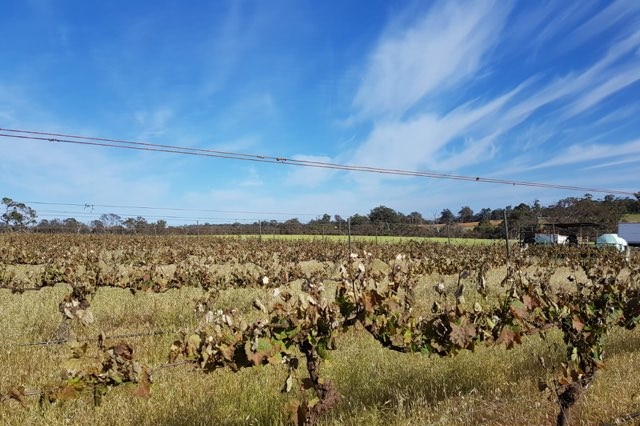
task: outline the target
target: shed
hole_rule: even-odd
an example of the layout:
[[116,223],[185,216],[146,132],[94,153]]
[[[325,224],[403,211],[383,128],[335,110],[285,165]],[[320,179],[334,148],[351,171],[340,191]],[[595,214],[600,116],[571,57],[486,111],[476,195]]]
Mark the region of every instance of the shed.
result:
[[630,245],[640,246],[640,223],[618,223],[618,235],[622,236],[628,243]]

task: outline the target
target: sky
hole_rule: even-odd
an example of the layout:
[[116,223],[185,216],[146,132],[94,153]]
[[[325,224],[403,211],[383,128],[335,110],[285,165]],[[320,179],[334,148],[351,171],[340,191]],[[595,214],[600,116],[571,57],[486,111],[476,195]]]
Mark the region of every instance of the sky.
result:
[[[0,128],[71,134],[333,163],[636,192],[640,184],[640,2],[632,0],[592,1],[337,1],[120,1],[24,0],[0,5]],[[295,217],[305,222],[326,213],[346,217],[384,205],[406,214],[417,211],[430,220],[447,207],[456,213],[464,205],[476,210],[540,201],[544,205],[585,192],[542,188],[308,168],[287,165],[77,145],[0,137],[0,194],[18,201],[61,204],[33,204],[40,218],[74,217],[86,222],[110,211],[122,216],[173,217],[172,223],[284,220]],[[138,209],[128,206],[153,206],[159,209]]]

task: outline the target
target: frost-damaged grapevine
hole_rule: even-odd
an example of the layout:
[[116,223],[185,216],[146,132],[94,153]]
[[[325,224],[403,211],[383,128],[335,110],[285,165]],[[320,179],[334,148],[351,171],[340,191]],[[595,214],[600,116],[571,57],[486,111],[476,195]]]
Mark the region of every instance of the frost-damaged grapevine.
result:
[[150,369],[135,360],[133,346],[123,342],[106,348],[100,343],[97,356],[88,356],[89,343],[69,342],[72,356],[61,364],[61,378],[58,382],[48,384],[36,392],[28,392],[24,386],[17,386],[4,393],[0,393],[0,401],[11,399],[15,400],[24,406],[28,396],[38,396],[40,405],[44,407],[50,404],[77,398],[84,394],[90,394],[96,407],[100,405],[103,397],[112,388],[124,385],[130,387],[133,395],[144,397],[149,396],[152,378]]
[[73,356],[62,364],[63,372],[62,382],[45,387],[40,394],[40,405],[77,397],[82,392],[89,391],[93,396],[94,405],[100,405],[103,397],[111,388],[123,385],[132,384],[132,394],[139,396],[149,396],[152,378],[149,369],[135,360],[133,347],[126,343],[122,343],[101,349],[98,363],[86,363],[84,356],[88,347],[87,343],[81,344],[76,343],[71,345],[73,352]]
[[340,316],[336,305],[327,301],[323,296],[323,285],[312,277],[305,280],[302,293],[295,297],[287,290],[275,289],[274,294],[278,300],[268,310],[260,300],[253,302],[256,308],[268,313],[268,319],[262,319],[249,324],[232,311],[215,311],[207,310],[201,323],[194,333],[184,333],[171,347],[170,362],[175,362],[180,356],[190,360],[202,370],[209,371],[222,367],[228,367],[235,371],[241,368],[268,364],[285,365],[290,373],[282,387],[282,392],[290,392],[293,387],[295,374],[300,362],[298,358],[299,353],[304,356],[309,377],[303,383],[304,387],[314,390],[316,397],[295,402],[292,406],[292,419],[299,424],[315,424],[319,417],[336,406],[341,398],[332,380],[320,377],[320,363],[327,350],[335,348],[334,333],[340,325]]
[[[455,305],[448,307],[435,301],[430,318],[416,317],[411,313],[413,281],[406,276],[412,268],[411,261],[398,256],[388,277],[388,286],[383,289],[377,288],[379,278],[371,269],[366,257],[342,269],[343,280],[337,291],[336,299],[347,321],[357,321],[387,348],[398,351],[432,353],[440,355],[452,355],[463,349],[472,349],[477,342],[492,344],[505,344],[508,349],[521,342],[524,335],[556,327],[562,331],[567,348],[567,361],[562,364],[562,372],[555,387],[560,409],[557,420],[558,425],[569,425],[569,410],[592,381],[597,370],[603,367],[605,337],[612,327],[619,325],[632,330],[640,320],[640,293],[638,268],[632,268],[626,279],[620,276],[623,263],[606,256],[601,264],[592,257],[588,267],[582,262],[587,281],[574,283],[577,290],[570,291],[565,288],[553,289],[550,284],[552,268],[532,273],[526,272],[526,258],[515,259],[517,267],[510,267],[502,284],[508,287],[500,305],[487,309],[476,301],[471,311],[464,308],[464,279],[471,275],[469,270],[461,270],[455,292]],[[439,283],[434,289],[446,298],[444,286]],[[476,281],[481,288],[484,277],[478,276]],[[571,276],[568,281],[574,282],[576,277]],[[477,273],[485,273],[482,266]]]
[[[570,410],[603,366],[606,334],[614,327],[634,328],[640,320],[640,269],[613,252],[559,247],[518,250],[508,261],[498,247],[457,247],[414,242],[394,245],[357,246],[356,253],[346,253],[344,245],[327,243],[213,239],[158,239],[111,237],[23,237],[8,237],[11,244],[0,249],[0,287],[19,292],[65,283],[72,289],[59,306],[65,331],[77,324],[83,327],[93,320],[89,303],[98,288],[107,286],[139,291],[163,292],[184,287],[200,287],[206,292],[195,308],[203,317],[196,330],[183,332],[170,348],[170,361],[185,360],[204,372],[226,367],[233,371],[259,365],[282,365],[289,371],[281,391],[296,391],[300,397],[287,406],[293,423],[315,424],[320,416],[338,405],[340,396],[333,382],[320,376],[321,361],[334,346],[335,334],[357,324],[389,350],[449,356],[464,350],[472,350],[479,344],[512,347],[521,343],[524,336],[538,333],[544,338],[548,329],[555,328],[561,331],[566,348],[566,359],[559,367],[555,383],[541,383],[541,389],[551,390],[559,404],[558,425],[568,425]],[[152,374],[133,360],[133,351],[127,344],[104,349],[101,363],[88,369],[68,369],[63,382],[42,392],[41,401],[59,401],[88,389],[93,391],[96,404],[108,388],[124,383],[137,383],[136,394],[148,394]],[[257,299],[253,303],[261,318],[247,323],[236,311],[215,309],[220,292],[237,287],[259,288],[272,293],[271,303]],[[418,309],[417,289],[428,280],[437,299],[428,311]],[[487,286],[487,272],[497,267],[507,268],[500,288]],[[561,265],[575,271],[562,284],[552,284],[551,279]],[[1,395],[2,399],[24,401],[25,389],[17,386]],[[329,281],[336,285],[335,298],[326,297],[323,286]],[[84,350],[76,345],[69,367],[78,364]],[[448,288],[437,276],[455,276],[458,280]],[[473,286],[479,298],[468,303],[464,297]],[[312,260],[317,266],[312,272],[303,272],[301,265]],[[306,365],[307,377],[298,378],[301,361]],[[291,282],[301,286],[302,292],[294,292]],[[73,340],[73,333],[66,333],[62,340]],[[16,265],[27,265],[25,274]]]

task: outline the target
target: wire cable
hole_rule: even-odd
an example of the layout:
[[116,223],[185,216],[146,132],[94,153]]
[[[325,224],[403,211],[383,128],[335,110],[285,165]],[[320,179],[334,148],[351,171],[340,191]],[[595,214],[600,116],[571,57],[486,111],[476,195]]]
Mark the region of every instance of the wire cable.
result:
[[[0,348],[34,347],[42,346],[40,347],[68,344],[70,339],[52,339],[52,340],[29,342],[4,342],[0,343]],[[110,340],[141,337],[152,337],[173,334],[177,334],[181,329],[173,329],[171,330],[157,330],[146,332],[141,332],[104,336],[104,340]],[[75,339],[76,341],[81,342],[97,341],[99,339],[97,338],[84,337]]]
[[9,133],[0,133],[1,137],[40,141],[44,141],[113,148],[200,156],[266,163],[283,164],[307,167],[351,171],[365,172],[390,175],[419,177],[499,184],[517,186],[535,187],[560,190],[577,191],[588,193],[601,193],[634,196],[635,192],[617,190],[525,181],[521,181],[439,173],[373,167],[369,166],[348,165],[326,162],[314,161],[254,154],[247,154],[224,151],[176,146],[115,139],[102,138],[56,133],[52,133],[13,129],[0,128],[0,131]]
[[82,207],[86,209],[101,208],[116,208],[152,210],[186,212],[205,212],[239,214],[270,215],[303,216],[317,216],[317,214],[309,213],[279,212],[244,211],[240,210],[229,210],[207,209],[180,208],[166,207],[143,206],[127,205],[112,205],[104,204],[82,203],[67,203],[55,202],[33,201],[24,201],[25,204],[34,205],[66,206],[75,207]]
[[[45,209],[37,211],[40,216],[55,217],[61,217],[68,218],[68,215],[73,215],[73,217],[92,218],[100,217],[106,214],[115,214],[123,218],[130,218],[140,216],[146,219],[187,220],[195,222],[198,221],[228,221],[232,222],[249,221],[265,221],[265,218],[244,218],[222,217],[207,217],[201,216],[197,217],[168,215],[145,215],[143,216],[138,213],[111,212],[107,213],[99,212],[77,211],[59,210],[52,210]],[[29,204],[27,201],[25,204]]]

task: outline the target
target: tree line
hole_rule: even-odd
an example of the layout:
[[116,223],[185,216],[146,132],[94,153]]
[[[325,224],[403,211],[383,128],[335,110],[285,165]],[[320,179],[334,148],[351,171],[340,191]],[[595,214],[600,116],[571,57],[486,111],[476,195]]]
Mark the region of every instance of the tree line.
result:
[[590,193],[579,197],[568,197],[543,207],[537,199],[531,204],[523,203],[503,208],[483,208],[476,212],[470,206],[461,206],[456,215],[451,209],[445,209],[431,217],[425,217],[418,211],[405,214],[383,205],[372,208],[368,214],[355,214],[347,218],[327,213],[303,224],[297,217],[282,221],[274,220],[258,221],[251,223],[212,224],[208,222],[178,226],[169,224],[163,219],[152,222],[141,216],[124,218],[114,213],[102,214],[99,218],[86,223],[71,217],[63,219],[42,219],[38,221],[36,211],[31,207],[7,197],[2,198],[3,213],[0,219],[0,231],[19,230],[44,233],[89,233],[170,234],[227,234],[231,235],[254,234],[280,234],[351,235],[436,236],[494,238],[503,238],[503,221],[506,216],[510,227],[516,232],[523,228],[537,227],[542,223],[553,224],[582,223],[589,232],[614,232],[623,216],[627,214],[640,214],[640,192],[633,198],[607,195],[600,199],[594,198]]

